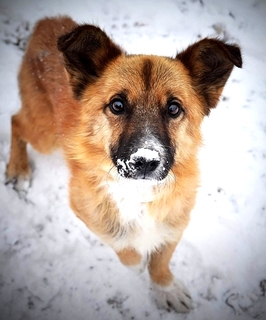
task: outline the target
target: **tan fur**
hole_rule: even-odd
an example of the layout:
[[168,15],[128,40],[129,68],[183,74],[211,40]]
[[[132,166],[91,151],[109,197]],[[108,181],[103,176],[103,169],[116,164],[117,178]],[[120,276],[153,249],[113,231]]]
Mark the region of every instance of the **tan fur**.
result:
[[[142,259],[139,248],[125,247],[118,251],[116,242],[128,226],[122,226],[117,204],[110,193],[112,183],[116,181],[117,174],[109,153],[109,146],[117,142],[125,130],[129,134],[134,131],[134,124],[125,126],[122,118],[115,115],[107,108],[103,109],[117,92],[126,90],[129,100],[140,106],[145,104],[145,109],[139,109],[139,118],[149,112],[154,114],[156,104],[166,105],[168,91],[180,99],[185,110],[185,116],[169,121],[169,133],[176,148],[174,163],[164,183],[158,183],[153,189],[155,197],[152,201],[140,205],[147,218],[154,222],[154,230],[165,228],[167,240],[149,254],[148,269],[153,282],[162,286],[169,286],[174,279],[169,267],[169,262],[176,246],[189,221],[190,212],[194,205],[199,179],[199,173],[197,161],[197,151],[201,144],[200,124],[205,114],[214,106],[214,102],[207,106],[212,94],[216,102],[226,80],[220,85],[212,88],[207,95],[205,86],[197,83],[198,72],[193,75],[193,71],[190,67],[191,62],[185,52],[180,54],[180,58],[172,59],[164,57],[138,55],[128,56],[116,46],[111,43],[113,55],[103,68],[99,59],[103,59],[107,49],[103,48],[92,59],[100,75],[95,82],[95,76],[89,85],[85,85],[81,96],[77,98],[73,95],[72,86],[75,90],[82,80],[79,71],[73,69],[68,56],[58,51],[56,43],[59,36],[69,32],[78,25],[67,17],[44,19],[37,24],[29,43],[20,69],[19,78],[22,106],[21,110],[12,119],[12,143],[10,161],[7,167],[7,176],[9,180],[30,176],[30,171],[26,151],[26,143],[30,143],[38,151],[48,153],[58,147],[62,147],[71,173],[70,186],[70,203],[74,212],[94,232],[115,249],[122,263],[126,265],[138,265]],[[148,60],[153,66],[151,77],[146,84],[149,92],[141,78],[143,61]],[[132,224],[130,231],[132,238],[137,231]],[[197,70],[203,68],[199,62]],[[226,79],[230,75],[229,70],[226,75]],[[149,227],[153,222],[147,222]]]

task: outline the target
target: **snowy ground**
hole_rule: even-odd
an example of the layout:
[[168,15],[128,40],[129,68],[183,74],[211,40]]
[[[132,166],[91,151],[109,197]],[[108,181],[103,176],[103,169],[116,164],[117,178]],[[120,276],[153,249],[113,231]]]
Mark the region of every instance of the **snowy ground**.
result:
[[[266,319],[266,103],[266,0],[216,0],[118,1],[91,0],[69,1],[0,0],[0,217],[0,320],[34,319],[65,320],[111,320],[176,319],[199,320]],[[103,244],[77,219],[68,207],[67,190],[68,172],[59,152],[50,156],[43,156],[29,148],[30,157],[34,170],[32,184],[25,197],[20,197],[10,186],[6,186],[4,173],[9,154],[10,138],[10,117],[20,106],[16,78],[26,39],[35,21],[40,18],[58,14],[70,14],[76,21],[95,23],[99,25],[130,53],[149,53],[173,56],[179,50],[203,36],[219,36],[240,44],[243,51],[244,67],[234,71],[225,89],[220,103],[203,124],[205,143],[200,155],[202,170],[202,184],[190,224],[172,260],[172,271],[188,286],[194,301],[194,309],[189,315],[184,315],[158,310],[149,295],[149,284],[147,272],[137,277],[120,264],[112,250]]]

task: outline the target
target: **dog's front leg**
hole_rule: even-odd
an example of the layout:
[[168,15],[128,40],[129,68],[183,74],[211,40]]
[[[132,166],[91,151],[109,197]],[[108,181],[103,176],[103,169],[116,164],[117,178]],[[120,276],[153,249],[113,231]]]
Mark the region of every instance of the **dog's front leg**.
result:
[[142,273],[145,269],[147,265],[148,259],[148,255],[144,257],[145,256],[141,256],[135,249],[131,248],[126,248],[118,252],[116,252],[121,262],[127,267],[138,274]]
[[175,279],[169,267],[169,263],[177,243],[171,243],[164,246],[159,250],[154,252],[151,254],[148,267],[150,275],[152,288],[152,293],[158,306],[158,307],[167,309],[174,308],[178,312],[184,313],[189,312],[192,307],[192,301],[187,288],[181,283]]
[[[27,187],[30,185],[30,181],[31,171],[28,161],[27,149],[26,144],[27,146],[27,141],[24,137],[28,134],[27,130],[27,118],[26,120],[20,115],[22,114],[17,114],[12,117],[12,132],[11,149],[10,158],[9,162],[7,166],[6,177],[6,183],[10,182],[14,184],[15,189],[19,191],[26,191]],[[23,125],[25,121],[26,125]]]

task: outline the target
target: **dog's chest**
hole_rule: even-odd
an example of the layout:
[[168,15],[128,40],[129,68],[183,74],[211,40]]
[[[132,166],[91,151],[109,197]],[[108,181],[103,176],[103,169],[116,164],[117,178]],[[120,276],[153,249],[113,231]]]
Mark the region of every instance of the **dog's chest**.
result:
[[139,185],[133,181],[129,183],[117,183],[115,182],[109,185],[109,192],[118,209],[118,213],[119,217],[121,230],[120,235],[112,240],[112,245],[114,249],[118,251],[128,247],[134,248],[137,251],[142,254],[146,254],[151,252],[158,248],[166,242],[174,239],[174,231],[169,226],[164,223],[156,221],[155,215],[149,212],[149,202],[154,200],[155,195],[152,186],[148,184]]

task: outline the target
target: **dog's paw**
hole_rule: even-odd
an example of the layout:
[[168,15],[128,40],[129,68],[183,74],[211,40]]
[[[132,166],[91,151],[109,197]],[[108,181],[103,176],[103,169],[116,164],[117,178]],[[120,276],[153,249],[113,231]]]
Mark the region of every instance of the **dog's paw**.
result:
[[6,179],[5,184],[7,185],[9,184],[13,186],[13,189],[20,193],[26,192],[29,188],[31,183],[31,171],[29,170],[30,171],[26,174],[25,174],[18,176],[13,176],[6,173]]
[[183,313],[188,313],[192,308],[192,300],[189,293],[188,289],[181,283],[175,280],[171,285],[167,286],[161,286],[152,282],[151,288],[152,290],[152,294],[159,308],[163,308],[169,311],[173,308],[176,312]]

